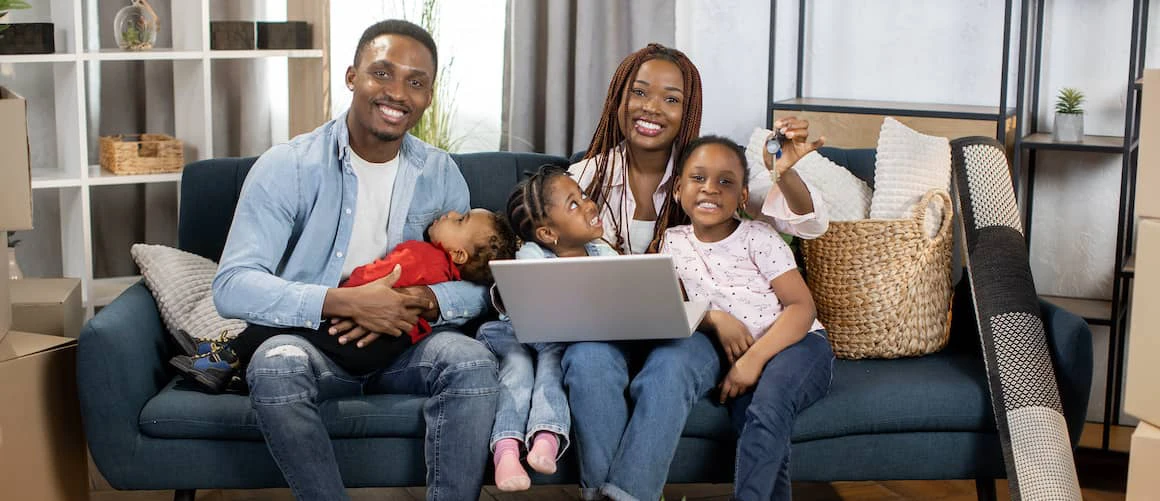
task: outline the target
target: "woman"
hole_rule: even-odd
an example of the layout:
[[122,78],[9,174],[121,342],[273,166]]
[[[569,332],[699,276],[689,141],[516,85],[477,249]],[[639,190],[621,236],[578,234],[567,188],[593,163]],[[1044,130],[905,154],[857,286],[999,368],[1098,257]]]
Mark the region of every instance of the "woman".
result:
[[[602,495],[617,499],[658,499],[690,408],[716,385],[722,368],[711,337],[699,332],[685,339],[642,343],[577,343],[568,347],[562,361],[581,459],[581,492],[583,499],[597,499]],[[655,252],[667,227],[685,223],[684,214],[672,199],[672,163],[699,133],[702,103],[699,71],[682,52],[652,43],[624,59],[611,79],[602,117],[584,159],[569,168],[591,198],[601,204],[606,240],[625,253]],[[789,117],[774,124],[788,138],[779,160],[765,155],[765,165],[773,165],[779,175],[776,185],[766,167],[749,166],[751,201],[746,210],[770,221],[778,230],[808,239],[823,234],[828,224],[821,202],[791,168],[799,161],[827,161],[812,153],[823,141],[807,142],[808,123]],[[631,377],[629,367],[641,368]],[[624,397],[626,389],[632,405]],[[770,478],[778,478],[776,468]]]

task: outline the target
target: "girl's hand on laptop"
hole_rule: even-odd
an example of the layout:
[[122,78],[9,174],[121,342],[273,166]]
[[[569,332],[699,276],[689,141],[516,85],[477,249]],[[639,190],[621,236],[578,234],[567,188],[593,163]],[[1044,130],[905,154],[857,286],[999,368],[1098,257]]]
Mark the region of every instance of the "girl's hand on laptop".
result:
[[757,383],[763,368],[763,366],[751,358],[742,357],[737,360],[720,385],[720,403],[724,404],[726,400],[735,398],[749,392]]
[[714,310],[709,312],[710,321],[715,330],[729,363],[732,364],[737,360],[752,346],[755,341],[744,324],[729,313],[719,310]]

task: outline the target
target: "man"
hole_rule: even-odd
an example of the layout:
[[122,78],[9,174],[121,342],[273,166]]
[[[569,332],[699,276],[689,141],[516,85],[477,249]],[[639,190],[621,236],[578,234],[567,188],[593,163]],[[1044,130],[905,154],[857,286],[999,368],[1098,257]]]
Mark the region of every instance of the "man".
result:
[[354,93],[349,111],[312,132],[270,149],[258,159],[246,180],[214,284],[214,301],[221,315],[263,325],[314,328],[333,318],[331,333],[346,342],[371,343],[381,335],[405,335],[422,315],[437,331],[409,349],[386,369],[361,378],[348,374],[302,338],[281,335],[265,341],[255,353],[246,374],[252,404],[269,449],[296,498],[307,500],[347,499],[332,445],[318,407],[325,399],[369,393],[423,394],[431,397],[424,405],[428,499],[476,499],[482,483],[498,388],[496,362],[485,346],[453,329],[484,311],[486,290],[466,282],[449,282],[428,287],[393,289],[398,270],[386,278],[355,288],[337,288],[339,281],[359,265],[369,263],[405,240],[422,239],[425,229],[438,216],[450,210],[469,211],[468,186],[448,154],[407,134],[431,102],[437,63],[435,43],[423,28],[403,20],[388,20],[369,27],[361,37],[352,66],[346,70],[346,84]]

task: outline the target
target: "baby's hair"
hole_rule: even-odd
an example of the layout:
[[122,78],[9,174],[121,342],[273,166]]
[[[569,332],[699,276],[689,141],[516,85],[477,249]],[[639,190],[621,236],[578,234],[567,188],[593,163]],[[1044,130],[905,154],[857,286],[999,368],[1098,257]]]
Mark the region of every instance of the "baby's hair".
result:
[[514,259],[517,248],[517,238],[505,217],[497,213],[489,212],[489,217],[494,234],[490,235],[485,243],[477,245],[470,259],[458,268],[463,279],[480,285],[489,285],[495,281],[488,263],[495,259],[501,260]]
[[718,145],[723,146],[730,150],[737,158],[741,171],[741,182],[743,187],[748,187],[748,179],[747,160],[745,156],[745,149],[737,143],[730,139],[722,136],[712,135],[706,135],[696,139],[687,145],[674,169],[673,178],[679,180],[684,171],[687,162],[694,152],[701,147],[709,145]]
[[[620,128],[619,113],[625,102],[625,97],[641,66],[646,62],[658,59],[673,62],[682,72],[684,91],[683,110],[679,133],[673,143],[673,157],[680,157],[687,146],[699,133],[702,113],[702,95],[701,80],[697,68],[683,52],[655,43],[651,43],[645,47],[629,55],[620,63],[611,80],[599,123],[584,158],[594,160],[596,170],[586,192],[591,199],[601,204],[610,191],[616,175],[608,172],[609,156],[614,154],[614,149],[626,140],[625,134]],[[661,239],[666,228],[680,224],[681,215],[678,207],[666,204],[659,209],[656,229],[649,247],[654,252]],[[624,248],[625,241],[624,236],[628,230],[628,221],[620,221],[618,216],[611,222],[615,227],[616,241],[614,247],[619,250]],[[619,168],[627,169],[630,158],[626,147],[624,160]],[[610,214],[619,214],[619,208],[612,208]]]
[[535,235],[536,228],[541,225],[546,217],[548,194],[546,188],[551,180],[561,176],[569,176],[568,171],[557,165],[545,164],[529,177],[518,184],[509,196],[506,213],[515,234],[525,242],[536,242]]

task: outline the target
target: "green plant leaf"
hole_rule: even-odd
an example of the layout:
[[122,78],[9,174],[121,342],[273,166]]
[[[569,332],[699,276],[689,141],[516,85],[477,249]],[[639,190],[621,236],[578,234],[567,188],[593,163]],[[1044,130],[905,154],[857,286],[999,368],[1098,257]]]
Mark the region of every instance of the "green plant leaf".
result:
[[[449,74],[455,59],[451,58],[440,65],[436,79],[433,85],[431,102],[424,114],[410,132],[414,136],[434,146],[449,152],[456,152],[466,138],[462,136],[457,136],[452,132],[451,125],[456,110],[455,95],[459,85],[449,82]],[[418,24],[428,31],[434,39],[439,40],[437,31],[439,16],[439,8],[436,0],[422,0],[422,4]]]
[[1070,114],[1082,114],[1083,110],[1082,105],[1085,99],[1083,92],[1075,88],[1065,87],[1060,90],[1055,107],[1057,113]]

